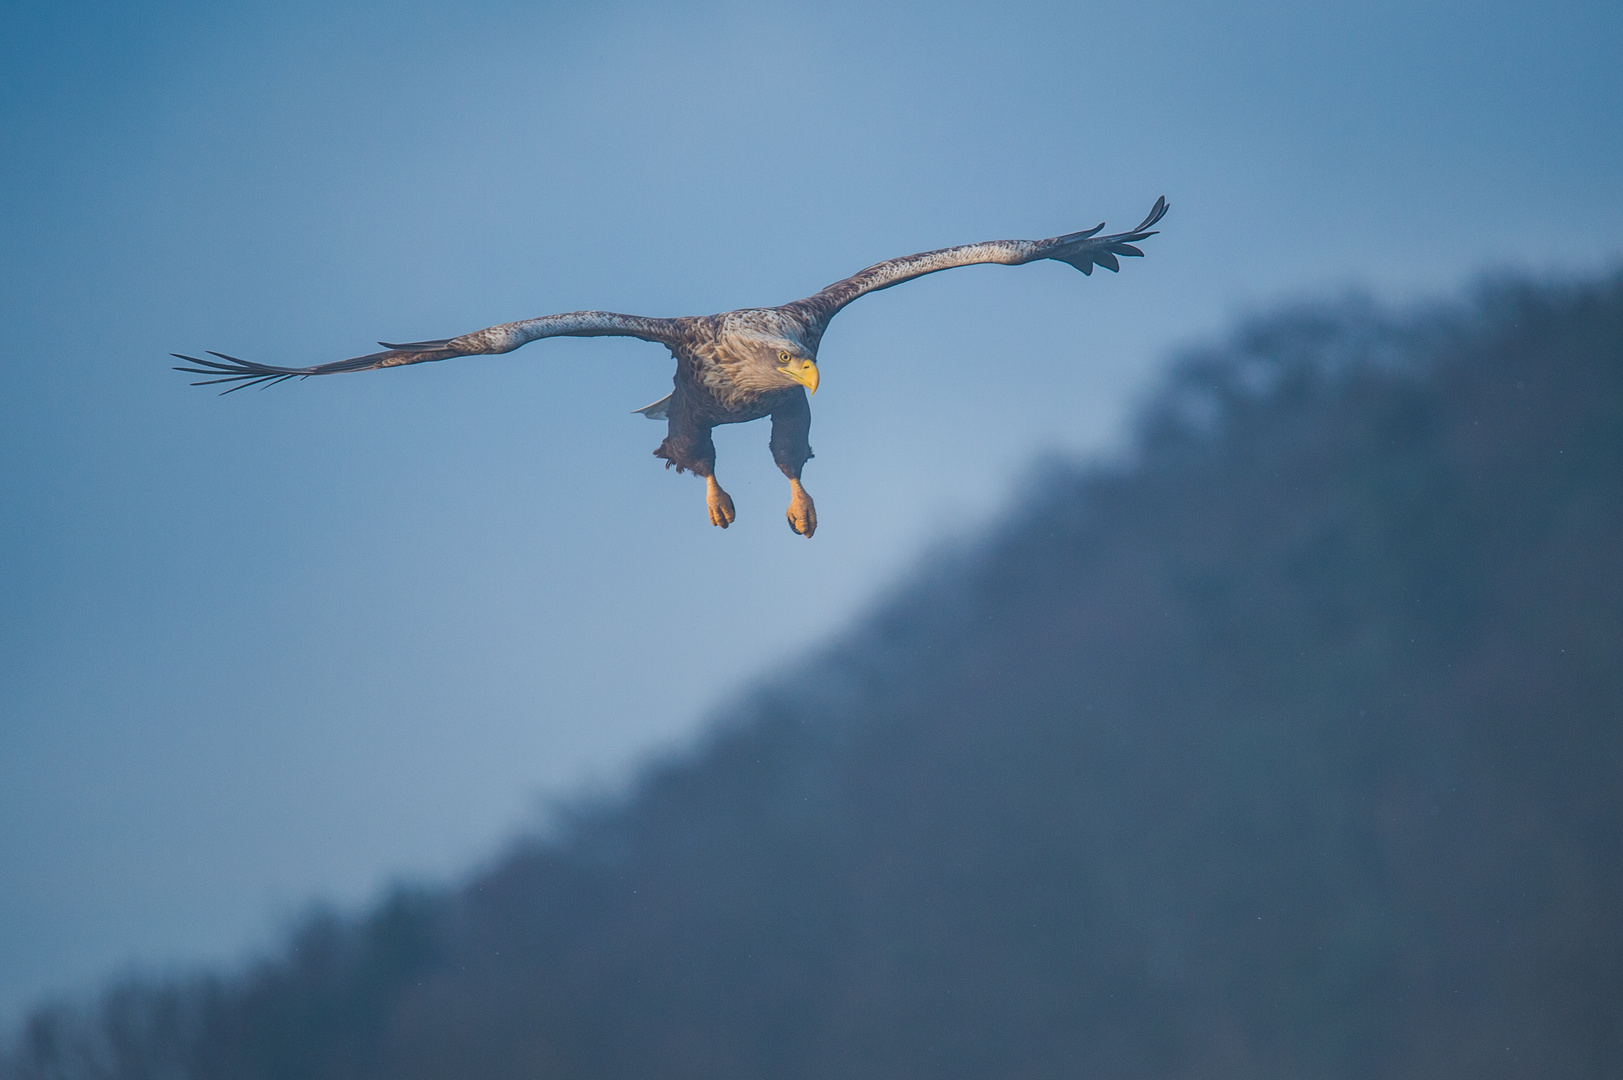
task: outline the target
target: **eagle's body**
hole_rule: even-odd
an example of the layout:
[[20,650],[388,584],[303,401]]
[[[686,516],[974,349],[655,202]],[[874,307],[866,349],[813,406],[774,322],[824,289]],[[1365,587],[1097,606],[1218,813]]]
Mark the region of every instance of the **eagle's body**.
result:
[[1066,262],[1088,274],[1096,264],[1119,270],[1118,256],[1142,255],[1132,242],[1154,234],[1147,231],[1168,209],[1161,198],[1142,224],[1128,233],[1098,237],[1103,227],[1040,241],[997,241],[944,249],[881,262],[814,295],[779,307],[744,309],[716,315],[663,319],[594,311],[574,312],[495,326],[453,338],[385,346],[386,351],[306,368],[274,367],[211,352],[219,361],[175,355],[201,367],[176,369],[213,376],[200,384],[234,382],[230,390],[302,377],[383,368],[470,355],[505,353],[542,337],[627,335],[667,346],[677,363],[671,395],[637,412],[668,421],[667,436],[654,453],[679,469],[706,477],[710,520],[724,529],[735,518],[732,501],[715,480],[714,426],[772,417],[771,451],[791,485],[790,526],[808,537],[817,527],[814,506],[800,484],[801,469],[811,456],[808,391],[814,393],[821,379],[815,358],[830,319],[855,298],[928,273],[974,263],[1019,264],[1045,258]]

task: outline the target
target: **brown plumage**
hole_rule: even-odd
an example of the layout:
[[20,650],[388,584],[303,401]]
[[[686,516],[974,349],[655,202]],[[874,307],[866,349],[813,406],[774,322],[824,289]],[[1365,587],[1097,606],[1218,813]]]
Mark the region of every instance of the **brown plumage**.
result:
[[808,391],[815,392],[820,379],[815,356],[831,317],[856,298],[940,270],[980,263],[1015,265],[1045,259],[1063,261],[1090,275],[1095,264],[1117,272],[1120,257],[1143,255],[1133,242],[1146,238],[1169,207],[1161,197],[1141,224],[1129,232],[1100,237],[1103,227],[1038,241],[995,241],[936,250],[885,261],[831,285],[812,296],[777,307],[746,309],[708,316],[661,319],[594,311],[573,312],[494,326],[452,338],[401,344],[383,343],[385,351],[305,368],[276,367],[212,352],[215,361],[173,354],[195,366],[175,369],[211,377],[192,385],[233,384],[222,394],[253,385],[268,386],[288,379],[376,369],[466,356],[504,353],[541,338],[565,336],[629,336],[666,345],[677,362],[673,393],[638,412],[668,421],[667,436],[655,452],[670,466],[706,477],[710,521],[724,528],[734,520],[733,502],[714,477],[715,450],[710,433],[715,426],[772,416],[771,452],[792,486],[788,520],[795,532],[810,537],[816,526],[815,508],[800,483],[801,469],[810,457]]

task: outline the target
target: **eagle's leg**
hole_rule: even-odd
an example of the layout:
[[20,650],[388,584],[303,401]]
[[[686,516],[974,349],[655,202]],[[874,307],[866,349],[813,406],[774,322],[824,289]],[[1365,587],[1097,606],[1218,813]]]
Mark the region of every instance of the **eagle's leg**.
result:
[[668,410],[668,434],[654,454],[666,460],[667,468],[673,465],[680,471],[690,471],[707,479],[706,499],[711,524],[725,529],[736,519],[736,513],[732,499],[720,486],[714,477],[715,449],[711,434],[713,426],[696,421],[686,408],[678,407],[681,399],[678,393],[678,401]]
[[798,479],[790,478],[791,500],[786,514],[791,530],[810,539],[817,526],[817,519],[813,500],[803,487]]
[[712,524],[725,529],[735,520],[736,515],[732,499],[720,486],[713,474],[706,477],[707,485],[706,495],[710,519]]
[[800,483],[803,464],[813,456],[809,443],[810,411],[805,392],[797,389],[787,402],[772,413],[771,449],[775,462],[790,481],[791,499],[786,515],[792,531],[809,538],[815,531],[817,523],[814,502]]

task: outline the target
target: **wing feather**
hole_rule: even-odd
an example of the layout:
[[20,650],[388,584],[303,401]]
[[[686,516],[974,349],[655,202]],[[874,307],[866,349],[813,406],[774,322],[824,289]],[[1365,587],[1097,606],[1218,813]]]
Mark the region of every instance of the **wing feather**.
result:
[[233,384],[221,394],[253,386],[267,387],[289,379],[379,369],[464,356],[502,354],[541,338],[565,336],[627,336],[671,345],[681,340],[683,320],[650,318],[595,311],[579,311],[498,325],[453,338],[404,343],[379,342],[385,350],[308,367],[285,367],[265,364],[211,351],[212,360],[180,354],[171,354],[193,366],[176,366],[174,370],[211,377],[191,385]]
[[881,262],[829,286],[813,296],[789,306],[799,308],[821,327],[846,305],[864,294],[885,289],[921,276],[961,266],[988,263],[1014,266],[1042,259],[1063,261],[1089,275],[1096,264],[1114,272],[1120,269],[1119,257],[1141,257],[1144,253],[1132,243],[1156,234],[1149,228],[1158,222],[1169,208],[1164,197],[1160,197],[1144,220],[1129,232],[1100,236],[1105,224],[1087,230],[1039,241],[1017,240],[993,241],[935,250]]

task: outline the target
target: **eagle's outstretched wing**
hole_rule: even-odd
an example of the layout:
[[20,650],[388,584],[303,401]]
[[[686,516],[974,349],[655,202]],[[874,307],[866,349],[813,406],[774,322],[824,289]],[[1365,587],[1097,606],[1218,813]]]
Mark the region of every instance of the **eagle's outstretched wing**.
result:
[[1168,203],[1161,197],[1141,224],[1129,232],[1100,236],[1104,224],[1089,230],[1038,241],[1010,240],[964,245],[887,260],[831,285],[812,296],[789,306],[800,307],[823,324],[846,305],[866,293],[884,289],[927,274],[961,266],[982,263],[1017,265],[1042,259],[1052,259],[1068,263],[1088,275],[1096,264],[1114,272],[1119,270],[1118,256],[1140,256],[1144,253],[1132,243],[1155,234],[1149,229],[1167,213]]
[[191,385],[233,384],[223,394],[254,385],[269,385],[289,379],[390,367],[471,355],[501,354],[542,338],[562,336],[627,336],[673,345],[681,337],[680,320],[651,318],[596,311],[580,311],[503,324],[452,338],[400,344],[380,342],[385,351],[303,368],[280,367],[253,362],[210,351],[213,361],[179,354],[171,354],[198,367],[175,367],[179,371],[212,376]]

